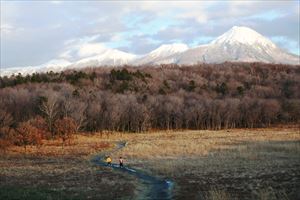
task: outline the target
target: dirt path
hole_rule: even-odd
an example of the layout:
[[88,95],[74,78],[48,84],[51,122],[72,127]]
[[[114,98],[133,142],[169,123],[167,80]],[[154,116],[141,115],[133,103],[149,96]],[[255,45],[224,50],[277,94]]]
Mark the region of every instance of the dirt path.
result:
[[118,170],[127,173],[136,177],[140,180],[141,184],[143,184],[147,190],[140,194],[139,195],[138,199],[156,199],[167,200],[172,199],[172,194],[173,182],[169,180],[163,180],[145,173],[143,171],[128,167],[120,168],[118,164],[112,164],[112,166],[106,166],[108,165],[104,162],[104,158],[105,154],[112,154],[125,147],[126,146],[126,142],[119,142],[113,150],[106,152],[105,152],[94,157],[92,160],[93,163],[99,166],[111,167],[115,170]]

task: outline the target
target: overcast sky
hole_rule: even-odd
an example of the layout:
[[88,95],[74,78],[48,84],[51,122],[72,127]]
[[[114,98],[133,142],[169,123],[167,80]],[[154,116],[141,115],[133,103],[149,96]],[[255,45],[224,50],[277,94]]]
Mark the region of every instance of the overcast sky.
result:
[[250,27],[273,41],[280,47],[292,53],[299,55],[299,1],[197,1],[152,1],[143,2],[133,1],[116,1],[112,2],[98,1],[39,1],[1,1],[1,68],[40,65],[50,60],[59,58],[73,61],[96,53],[107,47],[117,49],[136,54],[144,54],[156,48],[162,44],[178,42],[185,43],[191,47],[209,42],[235,25]]

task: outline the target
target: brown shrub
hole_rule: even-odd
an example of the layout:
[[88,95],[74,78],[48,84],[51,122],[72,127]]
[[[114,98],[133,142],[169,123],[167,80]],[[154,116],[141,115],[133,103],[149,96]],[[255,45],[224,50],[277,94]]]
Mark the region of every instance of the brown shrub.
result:
[[65,117],[65,118],[60,119],[56,121],[54,126],[55,128],[56,135],[61,138],[63,143],[61,144],[64,146],[66,141],[69,141],[69,143],[71,139],[73,134],[75,133],[76,128],[76,124],[73,119]]
[[31,125],[32,124],[28,121],[20,124],[16,130],[15,135],[14,133],[13,141],[16,145],[23,146],[24,146],[25,150],[27,145],[41,145],[42,143],[42,136],[40,133],[39,129]]
[[44,139],[49,139],[51,138],[51,134],[48,130],[47,124],[45,120],[45,119],[40,116],[38,116],[34,118],[29,121],[30,124],[36,128],[37,128],[43,140]]

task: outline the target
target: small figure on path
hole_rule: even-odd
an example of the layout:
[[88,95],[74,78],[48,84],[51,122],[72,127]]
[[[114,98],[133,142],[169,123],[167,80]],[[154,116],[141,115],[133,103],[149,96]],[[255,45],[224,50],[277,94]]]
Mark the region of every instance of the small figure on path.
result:
[[123,158],[121,156],[119,159],[119,167],[122,168],[123,168]]
[[110,156],[106,156],[106,162],[108,166],[111,166],[112,164],[111,165],[112,161],[112,160]]

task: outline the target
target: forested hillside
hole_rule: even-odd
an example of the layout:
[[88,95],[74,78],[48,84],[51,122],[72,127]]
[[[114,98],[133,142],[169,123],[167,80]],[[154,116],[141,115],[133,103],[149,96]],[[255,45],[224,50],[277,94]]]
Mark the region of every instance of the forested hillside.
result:
[[35,133],[53,136],[57,134],[67,134],[62,129],[78,131],[100,131],[104,130],[141,132],[151,129],[215,129],[245,127],[264,127],[279,123],[295,123],[300,121],[300,66],[280,65],[256,63],[225,63],[221,64],[200,64],[191,66],[164,65],[156,67],[134,67],[126,66],[118,68],[92,68],[81,71],[68,71],[57,73],[34,74],[25,76],[19,75],[8,77],[0,77],[0,117],[1,137],[3,138],[12,133],[17,135],[24,134],[24,128],[33,129]]

